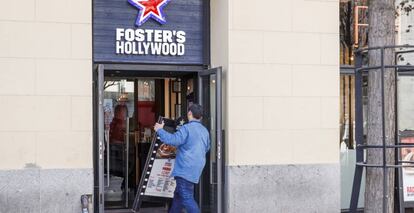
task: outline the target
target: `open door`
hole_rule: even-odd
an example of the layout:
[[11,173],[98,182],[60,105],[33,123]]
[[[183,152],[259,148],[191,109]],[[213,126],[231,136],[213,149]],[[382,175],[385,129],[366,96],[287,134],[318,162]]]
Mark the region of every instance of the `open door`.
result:
[[220,67],[204,71],[199,72],[198,77],[198,102],[204,107],[205,111],[203,122],[210,132],[211,144],[211,149],[207,157],[206,166],[203,173],[197,190],[199,206],[203,213],[205,212],[212,213],[219,213],[223,212],[223,158],[224,160],[223,151],[223,145],[222,110],[222,68]]

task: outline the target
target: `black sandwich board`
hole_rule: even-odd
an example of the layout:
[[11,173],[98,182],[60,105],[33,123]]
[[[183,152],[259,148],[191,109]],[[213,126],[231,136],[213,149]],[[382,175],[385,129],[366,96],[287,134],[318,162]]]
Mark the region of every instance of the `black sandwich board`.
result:
[[[176,148],[162,143],[158,137],[159,136],[155,133],[151,141],[151,144],[146,163],[141,176],[140,182],[132,208],[135,212],[139,211],[141,204],[143,200],[164,200],[173,198],[175,187],[175,180],[170,176],[174,166],[175,160]],[[165,122],[164,130],[173,133],[176,131],[177,127],[176,121],[160,117],[159,117],[157,123]]]

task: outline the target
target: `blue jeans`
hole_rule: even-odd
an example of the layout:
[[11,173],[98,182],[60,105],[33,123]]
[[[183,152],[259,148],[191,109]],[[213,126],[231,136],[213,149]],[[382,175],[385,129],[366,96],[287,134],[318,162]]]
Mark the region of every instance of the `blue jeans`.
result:
[[175,177],[176,183],[176,188],[174,194],[174,196],[171,208],[170,207],[169,213],[182,213],[183,208],[184,209],[189,213],[200,213],[200,211],[197,204],[194,199],[194,186],[195,184],[184,179],[179,177]]

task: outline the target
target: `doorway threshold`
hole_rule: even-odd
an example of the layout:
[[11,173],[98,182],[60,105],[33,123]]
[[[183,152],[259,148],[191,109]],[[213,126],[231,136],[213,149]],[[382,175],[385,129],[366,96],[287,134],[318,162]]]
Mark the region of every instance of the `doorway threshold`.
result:
[[[169,211],[162,207],[158,207],[156,208],[141,208],[139,212],[137,213],[166,213]],[[118,209],[116,210],[105,210],[105,213],[135,213],[130,209]]]

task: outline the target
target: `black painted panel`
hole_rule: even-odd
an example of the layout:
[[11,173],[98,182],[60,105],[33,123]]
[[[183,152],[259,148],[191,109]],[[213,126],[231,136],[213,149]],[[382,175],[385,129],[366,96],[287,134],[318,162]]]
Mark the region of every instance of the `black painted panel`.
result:
[[[94,62],[135,63],[179,64],[193,64],[198,65],[209,64],[205,59],[205,55],[208,48],[204,47],[205,41],[208,37],[208,26],[205,28],[204,13],[206,5],[203,0],[172,0],[163,8],[167,23],[162,25],[151,18],[140,27],[134,26],[139,10],[135,7],[129,4],[127,0],[94,0],[93,35]],[[181,56],[147,55],[117,55],[115,47],[116,37],[116,28],[148,29],[161,30],[180,30],[185,31],[186,35],[185,50],[185,55]]]

